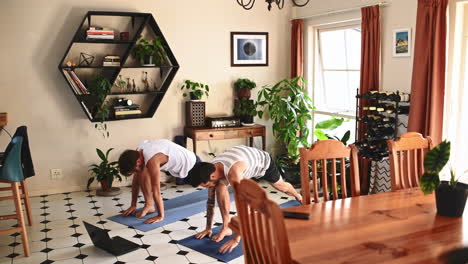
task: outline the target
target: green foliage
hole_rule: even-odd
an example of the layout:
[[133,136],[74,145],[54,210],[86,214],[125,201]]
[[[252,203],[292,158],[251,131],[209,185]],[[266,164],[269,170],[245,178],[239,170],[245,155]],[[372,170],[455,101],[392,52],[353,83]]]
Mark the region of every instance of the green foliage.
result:
[[[424,167],[425,171],[423,175],[420,180],[421,190],[426,194],[431,194],[440,183],[439,174],[444,167],[448,161],[450,157],[450,142],[445,140],[435,147],[432,150],[428,151],[424,159]],[[454,179],[453,182],[451,181],[452,187],[457,183]],[[453,179],[455,173],[451,172]]]
[[112,84],[102,75],[99,74],[95,76],[93,82],[92,80],[92,84],[88,89],[91,95],[93,95],[96,99],[95,107],[94,112],[94,118],[100,122],[99,124],[95,124],[95,128],[100,131],[104,138],[109,137],[109,133],[107,130],[107,126],[104,122],[109,118],[110,114],[111,102],[105,102],[106,97],[111,93]]
[[140,37],[136,45],[133,50],[133,52],[136,58],[141,62],[147,57],[152,56],[154,61],[156,65],[162,65],[166,56],[166,52],[165,51],[160,37],[156,36],[154,40],[151,41],[147,40],[141,36]]
[[234,106],[234,114],[237,116],[246,115],[255,117],[258,113],[257,110],[257,106],[253,101],[246,98],[240,98],[238,104],[237,102]]
[[234,84],[234,88],[236,92],[238,92],[242,89],[252,90],[253,89],[256,87],[256,83],[249,79],[245,78],[239,78]]
[[342,138],[340,138],[336,136],[325,133],[325,131],[330,132],[336,129],[342,125],[344,121],[344,118],[331,117],[333,118],[326,120],[325,120],[316,124],[314,132],[315,137],[316,136],[319,141],[322,140],[333,139],[341,141],[344,145],[347,145],[347,141],[349,140],[351,132],[349,130],[344,134]]
[[188,91],[183,93],[183,97],[189,96],[188,95],[188,93],[192,93],[199,101],[203,96],[203,95],[209,96],[209,86],[205,84],[197,82],[189,81],[191,80],[186,80],[184,83],[184,85],[182,85],[181,90],[185,89]]
[[113,181],[115,177],[120,181],[122,181],[122,177],[120,176],[118,168],[118,161],[109,162],[108,158],[109,154],[113,149],[112,147],[106,151],[105,155],[100,149],[95,149],[101,161],[99,164],[91,164],[89,171],[91,175],[91,179],[90,177],[87,184],[87,190],[90,186],[95,180],[99,182],[104,181],[107,183],[107,186],[111,187]]
[[[306,82],[302,77],[298,77],[290,79],[285,79],[279,82],[272,87],[266,86],[262,88],[258,95],[257,105],[269,111],[270,117],[273,121],[273,132],[276,139],[284,143],[287,147],[288,155],[293,162],[297,164],[299,160],[299,147],[302,146],[308,147],[309,130],[307,126],[307,122],[312,119],[311,112],[313,109],[311,98],[308,96]],[[258,111],[258,116],[262,118],[264,111]]]

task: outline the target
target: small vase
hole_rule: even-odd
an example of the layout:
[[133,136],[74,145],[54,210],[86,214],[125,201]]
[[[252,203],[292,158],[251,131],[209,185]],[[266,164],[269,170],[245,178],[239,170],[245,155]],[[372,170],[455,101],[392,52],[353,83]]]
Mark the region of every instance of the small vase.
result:
[[155,66],[154,61],[154,56],[145,56],[143,60],[143,66]]
[[437,214],[441,216],[456,217],[462,217],[468,195],[465,185],[458,183],[454,188],[449,186],[447,182],[442,182],[435,190],[436,203],[437,207]]

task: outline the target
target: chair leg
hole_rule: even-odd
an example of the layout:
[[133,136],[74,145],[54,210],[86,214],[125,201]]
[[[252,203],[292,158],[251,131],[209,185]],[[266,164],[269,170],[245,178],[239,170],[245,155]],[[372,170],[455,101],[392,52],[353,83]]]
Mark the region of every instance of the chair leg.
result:
[[26,257],[30,257],[30,251],[28,238],[26,229],[25,224],[22,206],[21,203],[21,197],[17,182],[13,182],[12,184],[11,182],[13,189],[13,193],[16,211],[17,218],[21,229],[21,235],[24,251]]
[[32,226],[32,219],[31,206],[28,192],[28,188],[25,180],[21,181],[21,186],[22,192],[24,195],[24,202],[26,210],[29,226]]

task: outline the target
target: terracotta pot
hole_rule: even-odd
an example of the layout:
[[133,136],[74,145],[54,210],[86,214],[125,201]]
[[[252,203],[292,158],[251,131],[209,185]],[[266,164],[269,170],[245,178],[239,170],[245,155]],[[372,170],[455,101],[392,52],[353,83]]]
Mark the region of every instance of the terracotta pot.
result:
[[250,99],[251,95],[251,91],[248,89],[243,88],[239,90],[238,94],[238,98],[245,98]]

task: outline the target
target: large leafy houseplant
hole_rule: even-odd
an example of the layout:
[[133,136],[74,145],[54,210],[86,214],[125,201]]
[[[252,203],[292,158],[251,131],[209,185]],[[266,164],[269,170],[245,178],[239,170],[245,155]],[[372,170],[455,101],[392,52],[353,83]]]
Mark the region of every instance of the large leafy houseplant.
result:
[[[273,134],[277,140],[284,143],[287,149],[287,155],[288,163],[298,164],[299,160],[299,146],[309,147],[309,134],[308,121],[312,120],[311,112],[313,109],[312,101],[307,92],[306,81],[301,77],[295,77],[297,78],[285,79],[272,86],[266,86],[262,88],[258,95],[257,104],[265,110],[268,110],[270,117],[273,122]],[[259,116],[261,119],[265,111],[258,111]]]
[[140,37],[134,49],[133,48],[133,53],[138,60],[139,60],[141,64],[146,65],[154,65],[159,66],[163,64],[166,53],[163,46],[162,41],[160,37],[156,36],[154,40],[148,40],[140,36]]
[[315,125],[314,135],[316,136],[317,140],[322,140],[333,139],[341,141],[344,145],[347,145],[347,143],[350,138],[350,130],[346,131],[344,135],[340,138],[339,137],[335,135],[331,135],[330,133],[338,128],[343,124],[344,120],[344,118],[331,117],[333,118],[319,122]]
[[459,184],[454,171],[451,167],[450,172],[450,181],[440,181],[439,175],[449,160],[450,158],[450,141],[442,141],[439,145],[428,151],[424,159],[424,173],[420,180],[420,187],[424,194],[430,194],[435,190],[436,203],[437,207],[437,213],[443,216],[458,217],[462,216],[466,204],[467,196],[466,186]]
[[235,101],[234,110],[234,114],[240,118],[242,123],[253,123],[253,118],[258,114],[257,109],[257,104],[252,100],[245,98],[239,98],[241,99]]
[[256,87],[256,83],[253,81],[249,79],[245,78],[239,78],[234,84],[234,88],[237,94],[238,98],[242,99],[243,98],[249,99],[251,95],[251,93],[250,91]]
[[188,91],[183,93],[183,97],[190,95],[191,100],[200,100],[205,94],[207,98],[209,94],[209,86],[200,82],[194,82],[190,80],[185,80],[184,84],[182,85],[181,90],[187,89],[186,90]]
[[104,138],[109,137],[109,133],[107,130],[107,124],[104,122],[109,118],[111,105],[110,102],[105,102],[106,98],[111,92],[112,85],[103,75],[98,74],[95,77],[89,89],[90,94],[96,99],[94,111],[94,118],[100,122],[95,124],[95,128],[99,130]]
[[111,190],[109,189],[112,188],[112,184],[115,178],[122,182],[122,178],[119,173],[118,166],[118,161],[110,162],[108,158],[110,152],[114,149],[112,148],[108,149],[105,154],[101,150],[97,148],[96,151],[101,161],[99,164],[92,164],[90,167],[89,172],[92,174],[88,181],[87,186],[88,190],[90,186],[95,180],[101,183],[102,189],[105,191]]

